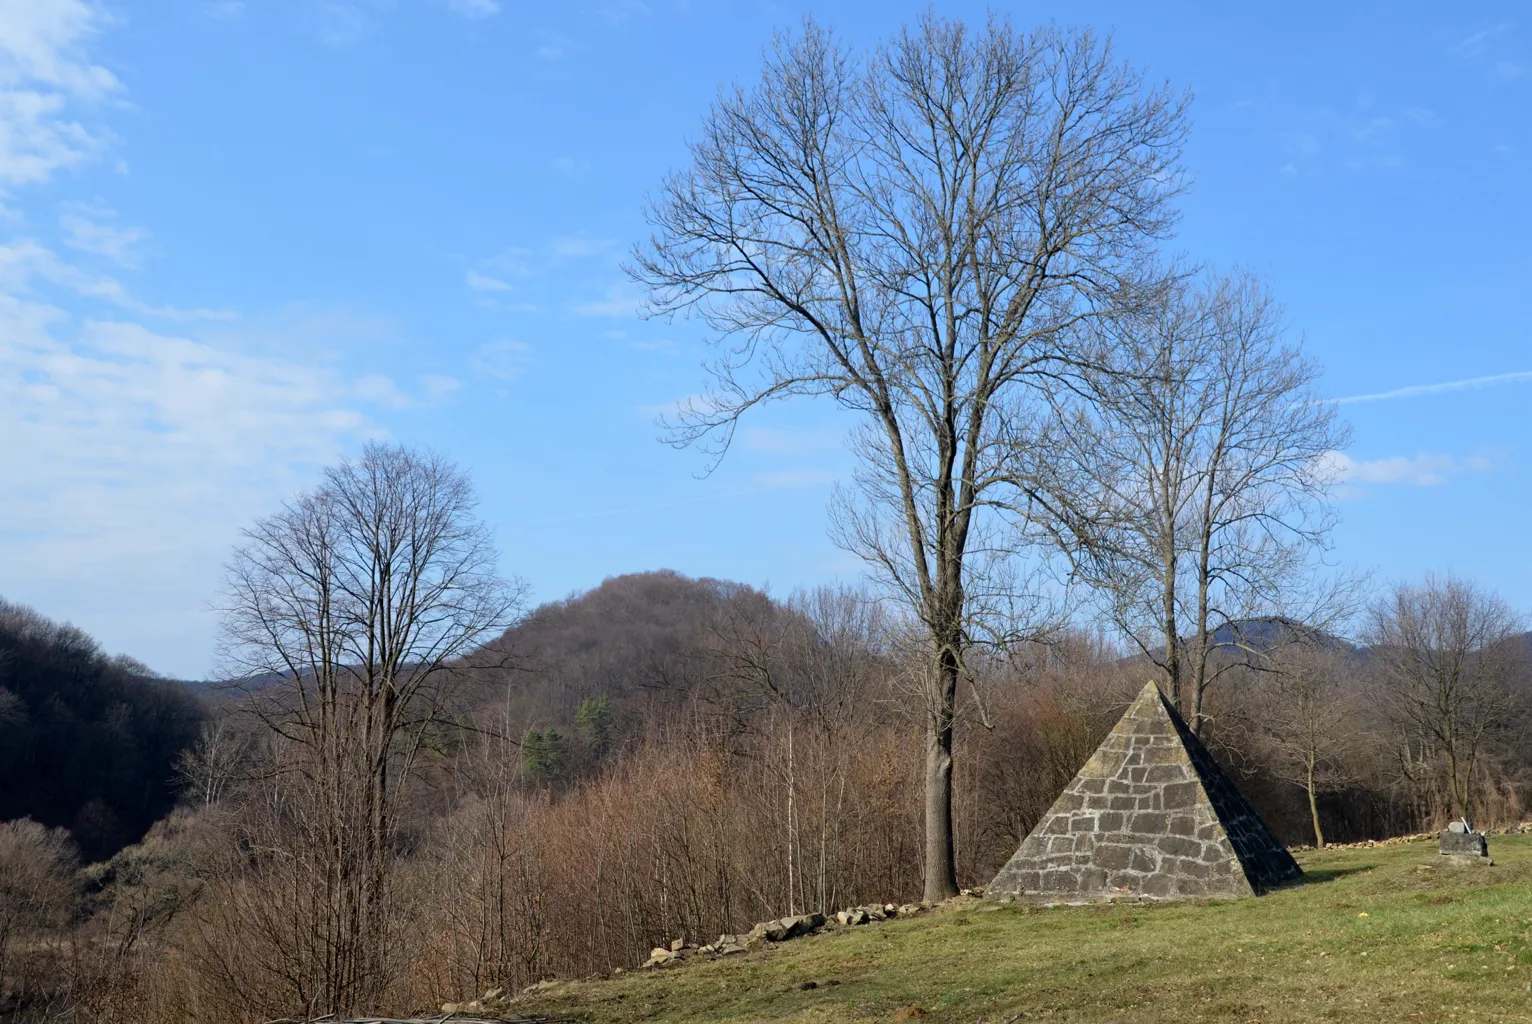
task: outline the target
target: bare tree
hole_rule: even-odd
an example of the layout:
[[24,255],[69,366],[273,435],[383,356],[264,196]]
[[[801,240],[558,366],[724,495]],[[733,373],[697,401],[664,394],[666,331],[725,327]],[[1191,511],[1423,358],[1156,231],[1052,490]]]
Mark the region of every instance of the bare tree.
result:
[[1517,635],[1525,625],[1502,599],[1451,575],[1444,577],[1429,576],[1421,587],[1401,585],[1371,606],[1366,633],[1384,707],[1404,734],[1401,756],[1404,769],[1441,759],[1445,766],[1452,815],[1472,813],[1472,779],[1490,736],[1507,725],[1516,706],[1514,682],[1527,671],[1525,646]]
[[630,273],[648,288],[652,313],[697,312],[713,330],[721,353],[710,367],[714,388],[673,422],[672,440],[723,454],[741,417],[761,404],[794,396],[827,396],[862,420],[852,442],[860,460],[856,492],[842,494],[834,535],[868,562],[878,582],[908,605],[924,633],[925,896],[933,901],[956,892],[952,823],[952,736],[965,652],[976,642],[1028,634],[1028,603],[1015,604],[1014,558],[1028,526],[1026,485],[1012,473],[1011,443],[1030,431],[1037,391],[1056,371],[1081,323],[1138,294],[1149,251],[1172,227],[1185,101],[1117,62],[1109,45],[1093,35],[1047,28],[1027,35],[996,19],[979,31],[930,15],[871,53],[851,53],[812,21],[799,34],[777,38],[755,89],[727,92],[716,102],[692,151],[692,166],[668,179],[648,211],[654,236],[635,251]]
[[378,994],[389,938],[387,909],[396,805],[449,693],[455,661],[504,629],[520,595],[500,579],[488,530],[472,516],[475,501],[468,477],[441,457],[374,442],[360,456],[326,472],[323,483],[250,529],[229,564],[222,624],[230,662],[249,675],[246,704],[282,741],[280,768],[293,778],[275,843],[297,842],[290,875],[310,864],[318,913],[282,955],[290,995],[310,1014],[345,1011]]
[[1051,453],[1054,474],[1080,473],[1086,482],[1069,481],[1054,488],[1097,495],[1061,519],[1073,535],[1076,573],[1101,593],[1111,620],[1162,671],[1172,698],[1200,732],[1208,687],[1229,667],[1305,634],[1287,622],[1318,628],[1347,613],[1356,581],[1343,578],[1327,584],[1316,570],[1333,524],[1331,454],[1350,439],[1333,406],[1314,395],[1319,369],[1283,338],[1280,314],[1264,287],[1246,275],[1199,282],[1186,277],[1167,283],[1164,300],[1130,315],[1097,323],[1110,364],[1088,368],[1067,396],[1085,395],[1059,448]]
[[1266,698],[1259,709],[1259,725],[1272,744],[1270,767],[1277,776],[1305,790],[1316,847],[1324,848],[1326,843],[1318,808],[1318,795],[1350,779],[1348,756],[1357,743],[1356,692],[1344,686],[1343,675],[1349,668],[1343,654],[1323,638],[1310,635],[1307,641],[1284,645],[1273,660],[1270,672],[1265,674]]
[[197,741],[179,756],[175,765],[175,773],[181,780],[185,791],[206,806],[217,804],[230,784],[236,780],[245,769],[250,737],[235,727],[227,717],[221,716],[203,724]]

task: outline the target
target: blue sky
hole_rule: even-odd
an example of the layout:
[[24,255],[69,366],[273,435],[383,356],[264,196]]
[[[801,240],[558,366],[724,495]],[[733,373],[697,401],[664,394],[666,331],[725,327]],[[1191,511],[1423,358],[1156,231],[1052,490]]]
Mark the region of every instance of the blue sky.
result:
[[[703,387],[699,326],[639,321],[618,262],[644,230],[642,198],[677,166],[719,86],[753,78],[769,34],[811,12],[855,44],[872,43],[920,14],[922,3],[712,4],[641,0],[270,0],[89,3],[85,0],[0,0],[0,480],[0,594],[76,624],[164,672],[195,678],[214,670],[212,602],[221,566],[240,529],[371,436],[436,447],[474,475],[509,572],[527,579],[537,600],[555,599],[617,573],[663,567],[788,590],[857,575],[857,565],[825,539],[828,488],[849,467],[840,442],[848,423],[825,406],[781,406],[755,421],[716,474],[701,480],[702,456],[658,444],[655,414]],[[1070,4],[1001,7],[1023,26],[1052,19],[1113,31],[1122,57],[1195,94],[1180,252],[1265,274],[1354,428],[1335,556],[1390,581],[1455,570],[1532,609],[1532,563],[1525,538],[1532,455],[1532,15],[1523,4]],[[945,3],[941,13],[982,20],[982,4]]]

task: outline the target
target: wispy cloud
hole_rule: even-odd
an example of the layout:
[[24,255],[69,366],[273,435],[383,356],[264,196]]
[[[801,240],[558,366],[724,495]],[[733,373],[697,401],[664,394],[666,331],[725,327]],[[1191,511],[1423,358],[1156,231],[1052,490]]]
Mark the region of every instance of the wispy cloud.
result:
[[505,380],[513,379],[525,372],[532,349],[527,343],[508,339],[498,339],[481,345],[469,365],[478,374]]
[[1449,52],[1455,55],[1471,59],[1483,56],[1489,48],[1492,41],[1509,29],[1509,24],[1503,23],[1493,27],[1480,30],[1470,34],[1449,47]]
[[1494,77],[1507,81],[1518,79],[1526,73],[1526,68],[1519,62],[1495,55],[1495,51],[1502,50],[1505,37],[1511,33],[1511,24],[1502,23],[1493,27],[1475,32],[1449,47],[1449,52],[1477,66],[1487,68]]
[[604,298],[573,304],[572,311],[580,316],[622,318],[637,318],[642,301],[642,297],[638,291],[630,285],[618,284],[609,288]]
[[257,509],[268,508],[298,477],[333,459],[349,440],[378,433],[364,410],[367,397],[344,385],[326,365],[255,356],[182,335],[165,334],[131,322],[89,321],[78,328],[55,308],[9,295],[0,302],[0,437],[0,471],[11,484],[0,493],[0,517],[8,526],[0,541],[6,566],[18,578],[73,578],[80,572],[105,573],[129,566],[152,578],[150,554],[193,549],[206,568],[217,564],[236,529]]
[[495,293],[506,293],[514,290],[513,286],[507,282],[469,269],[466,275],[466,282],[468,287],[476,291]]
[[534,51],[534,56],[541,60],[552,62],[560,60],[567,56],[577,48],[576,41],[569,37],[558,33],[545,31],[539,34],[543,42]]
[[103,257],[125,268],[132,268],[139,265],[140,255],[136,248],[147,238],[148,233],[141,228],[116,226],[108,222],[116,215],[111,210],[83,204],[69,204],[59,219],[65,245],[75,249]]
[[1490,461],[1482,456],[1474,456],[1465,459],[1446,454],[1422,452],[1414,456],[1395,456],[1369,460],[1356,460],[1343,453],[1331,452],[1324,459],[1334,481],[1340,485],[1379,484],[1383,485],[1400,484],[1426,487],[1443,485],[1451,477],[1466,472],[1483,471],[1492,468]]
[[477,19],[491,16],[499,13],[501,8],[498,0],[448,0],[448,7],[453,11],[466,17]]
[[462,382],[450,376],[431,374],[427,374],[420,377],[420,382],[429,402],[436,403],[443,401],[462,387]]
[[749,427],[740,430],[738,439],[750,451],[772,454],[794,454],[839,449],[841,441],[833,431],[796,429]]
[[374,20],[360,3],[349,0],[319,0],[313,11],[315,33],[322,43],[335,49],[343,49],[358,45],[370,35],[375,26]]
[[550,244],[550,250],[554,259],[559,261],[589,257],[610,251],[618,245],[612,239],[595,239],[582,235],[564,235],[555,237]]
[[650,14],[649,6],[641,0],[609,0],[596,6],[596,13],[611,26],[621,26],[633,19]]
[[1329,400],[1338,405],[1353,404],[1419,397],[1492,387],[1507,384],[1532,382],[1532,371],[1514,371],[1507,373],[1428,384],[1409,386],[1387,391],[1346,396]]
[[32,241],[23,240],[7,245],[0,245],[0,289],[19,294],[31,293],[35,280],[66,289],[81,297],[102,301],[137,315],[170,321],[225,320],[234,319],[234,314],[228,311],[211,309],[188,309],[171,306],[157,306],[135,298],[114,277],[91,274],[61,259],[50,250]]
[[837,482],[839,478],[835,473],[824,469],[803,468],[781,471],[757,473],[754,478],[763,488],[780,489],[828,486]]
[[0,289],[19,294],[28,294],[34,290],[35,282],[41,282],[65,289],[79,296],[104,302],[141,316],[178,322],[234,319],[234,313],[224,310],[153,305],[133,297],[118,280],[110,276],[91,274],[61,259],[50,250],[30,240],[23,240],[0,246]]
[[120,90],[120,83],[110,71],[93,61],[85,52],[86,43],[100,30],[104,17],[97,5],[80,0],[25,0],[6,3],[0,11],[0,190],[47,181],[58,170],[83,163],[99,154],[109,142],[109,132],[82,123],[82,115],[89,114],[96,103]]

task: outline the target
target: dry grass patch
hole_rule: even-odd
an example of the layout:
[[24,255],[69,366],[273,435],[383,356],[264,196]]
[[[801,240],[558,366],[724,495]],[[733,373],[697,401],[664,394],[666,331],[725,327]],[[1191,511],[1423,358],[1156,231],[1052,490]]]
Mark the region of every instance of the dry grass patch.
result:
[[851,1021],[1048,1021],[1165,1024],[1194,1021],[1337,1022],[1525,1021],[1532,1018],[1532,836],[1493,839],[1494,868],[1441,864],[1430,842],[1301,854],[1309,882],[1251,901],[1045,909],[964,902],[926,916],[824,934],[738,957],[567,985],[515,1002],[516,1013],[567,1016],[590,1022]]

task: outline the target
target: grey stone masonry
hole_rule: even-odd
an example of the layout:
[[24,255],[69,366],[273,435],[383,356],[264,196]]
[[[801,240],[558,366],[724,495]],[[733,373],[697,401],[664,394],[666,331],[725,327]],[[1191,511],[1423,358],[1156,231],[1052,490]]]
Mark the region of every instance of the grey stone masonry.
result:
[[1466,818],[1449,824],[1449,829],[1439,835],[1439,853],[1444,856],[1477,858],[1489,862],[1489,857],[1486,838],[1482,832],[1475,831]]
[[1122,898],[1171,899],[1250,896],[1301,877],[1302,870],[1151,681],[985,891],[992,898],[1008,894],[1064,902]]

